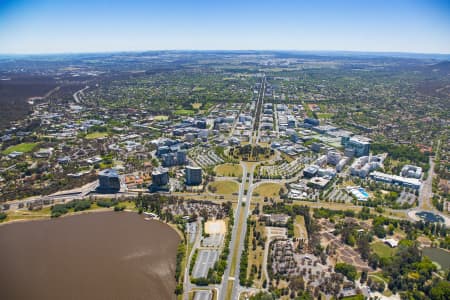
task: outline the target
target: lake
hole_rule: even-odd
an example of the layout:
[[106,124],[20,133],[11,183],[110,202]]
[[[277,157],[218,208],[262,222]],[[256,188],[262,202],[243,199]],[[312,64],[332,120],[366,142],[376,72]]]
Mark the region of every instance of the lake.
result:
[[445,221],[443,217],[433,213],[425,211],[420,211],[415,214],[424,220],[424,221],[433,222],[438,222],[445,223]]
[[140,214],[124,212],[103,212],[101,213],[90,213],[56,219],[9,224],[0,227],[0,243],[1,247],[0,266],[0,281],[2,285],[1,299],[156,299],[175,299],[174,291],[175,285],[176,250],[180,239],[177,233],[167,225],[158,221],[146,221]]
[[439,248],[424,248],[422,251],[424,255],[428,256],[432,261],[436,261],[445,271],[445,269],[450,268],[450,252],[444,250]]

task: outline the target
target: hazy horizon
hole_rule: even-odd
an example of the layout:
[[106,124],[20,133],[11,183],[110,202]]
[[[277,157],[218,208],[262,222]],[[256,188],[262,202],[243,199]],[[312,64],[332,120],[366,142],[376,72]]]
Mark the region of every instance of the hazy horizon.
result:
[[432,52],[428,53],[424,52],[416,52],[380,51],[369,51],[347,50],[312,50],[290,49],[154,49],[148,50],[144,49],[142,50],[127,50],[95,51],[87,51],[77,52],[73,51],[59,52],[25,53],[0,53],[0,57],[28,57],[39,56],[43,57],[48,56],[95,55],[122,54],[134,54],[165,52],[171,52],[190,53],[203,52],[220,53],[220,52],[241,54],[239,52],[252,54],[263,53],[288,53],[302,55],[331,56],[346,56],[379,57],[417,58],[428,58],[450,60],[450,53],[438,53]]

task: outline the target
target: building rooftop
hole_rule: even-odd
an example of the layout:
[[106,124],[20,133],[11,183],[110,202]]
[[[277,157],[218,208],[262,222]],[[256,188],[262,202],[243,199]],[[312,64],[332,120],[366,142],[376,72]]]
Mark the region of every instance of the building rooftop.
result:
[[118,175],[117,171],[114,169],[107,169],[102,171],[99,173],[99,177],[100,176],[117,177]]
[[354,136],[350,138],[350,141],[359,142],[357,143],[365,144],[369,144],[371,141],[371,139],[366,137],[357,135],[358,136]]
[[410,184],[419,186],[421,185],[421,181],[419,179],[413,178],[409,178],[396,175],[388,174],[376,171],[373,172],[369,174],[372,176],[382,178],[391,179],[389,180],[404,182]]
[[168,172],[168,169],[166,168],[161,167],[154,169],[152,173],[152,175],[160,175]]
[[397,240],[393,239],[384,239],[383,241],[384,243],[389,245],[392,248],[394,248],[398,246],[399,242]]
[[201,170],[201,168],[200,167],[192,166],[186,166],[186,169],[197,170]]

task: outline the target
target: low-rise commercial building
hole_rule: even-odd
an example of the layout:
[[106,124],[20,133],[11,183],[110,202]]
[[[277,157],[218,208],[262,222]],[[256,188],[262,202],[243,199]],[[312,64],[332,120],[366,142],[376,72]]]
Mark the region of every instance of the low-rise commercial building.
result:
[[415,189],[420,189],[421,185],[421,181],[415,178],[409,178],[396,175],[387,174],[381,172],[375,171],[370,174],[370,177],[377,181],[379,181],[391,184],[399,185]]
[[320,123],[321,122],[317,119],[311,118],[305,118],[304,120],[304,124],[311,126],[318,126]]
[[315,176],[316,176],[317,172],[318,174],[319,167],[312,165],[304,169],[303,174],[303,176],[307,178],[311,178]]
[[404,177],[420,179],[422,175],[422,168],[417,166],[409,165],[405,165],[402,169],[400,174]]
[[323,189],[327,186],[330,181],[330,179],[329,178],[321,177],[314,177],[309,181],[308,186],[310,186],[314,188]]
[[370,172],[377,169],[381,167],[384,157],[380,155],[376,155],[378,156],[364,156],[360,157],[354,161],[350,168],[350,174],[353,176],[358,176],[362,178],[366,178],[369,173]]

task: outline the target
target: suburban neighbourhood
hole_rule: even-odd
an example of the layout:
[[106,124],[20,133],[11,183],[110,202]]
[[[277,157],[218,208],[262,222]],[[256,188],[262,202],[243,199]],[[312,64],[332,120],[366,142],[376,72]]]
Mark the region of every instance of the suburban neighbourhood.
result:
[[[189,64],[170,71],[135,73],[134,69],[118,59],[122,69],[116,74],[107,73],[102,66],[79,65],[68,70],[47,71],[47,76],[57,76],[56,87],[43,97],[28,99],[31,111],[26,117],[3,124],[0,136],[0,215],[3,223],[44,218],[56,218],[81,212],[113,210],[138,212],[147,220],[169,223],[182,237],[176,256],[176,298],[185,300],[262,299],[424,299],[441,288],[439,278],[448,284],[450,262],[448,229],[450,225],[449,172],[448,99],[439,103],[441,91],[427,92],[407,99],[417,108],[431,102],[422,116],[395,102],[379,104],[384,94],[405,92],[399,82],[384,82],[378,77],[377,60],[332,58],[338,69],[328,69],[327,59],[264,54],[230,55],[190,53],[182,54],[169,52],[161,56],[133,58],[142,63],[161,63],[161,68],[173,65],[172,59],[184,58]],[[333,80],[334,72],[341,72],[359,83],[357,87]],[[400,67],[404,61],[385,62],[398,77],[405,76]],[[358,62],[368,73],[356,75],[345,68]],[[197,61],[207,58],[218,70],[199,73],[205,67]],[[0,80],[12,81],[15,73],[1,69]],[[416,65],[427,79],[429,61]],[[370,86],[364,83],[368,74],[381,83]],[[448,72],[448,67],[436,63],[439,72]],[[30,77],[42,71],[29,69]]]

